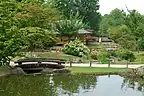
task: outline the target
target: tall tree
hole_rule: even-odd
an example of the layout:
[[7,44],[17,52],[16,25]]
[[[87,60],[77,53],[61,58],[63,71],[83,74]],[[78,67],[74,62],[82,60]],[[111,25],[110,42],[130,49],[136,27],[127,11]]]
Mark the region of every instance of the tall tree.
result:
[[20,10],[20,12],[18,12],[15,16],[15,17],[18,21],[19,22],[19,26],[22,28],[30,26],[31,27],[38,27],[47,29],[51,29],[53,23],[57,21],[57,19],[58,21],[60,16],[58,14],[57,10],[56,10],[53,8],[46,7],[48,8],[43,7],[40,3],[25,3],[27,4],[23,3],[25,4],[22,3],[22,7],[23,6]]
[[31,48],[40,47],[41,43],[42,44],[42,48],[44,44],[45,46],[44,47],[51,46],[51,44],[55,43],[55,36],[56,35],[52,34],[52,31],[48,31],[48,29],[51,29],[49,25],[53,24],[58,18],[57,12],[54,10],[50,8],[46,8],[42,6],[42,3],[36,2],[33,3],[33,1],[35,1],[37,0],[31,0],[32,2],[27,3],[27,2],[20,1],[16,0],[1,0],[0,3],[0,65],[9,64],[10,60],[20,54],[27,46]]
[[109,34],[109,37],[115,41],[115,42],[119,44],[124,48],[132,50],[135,50],[136,48],[136,43],[135,39],[133,35],[131,35],[131,31],[130,30],[126,25],[121,25],[123,26],[116,27],[112,27],[108,30]]
[[16,21],[13,18],[18,8],[17,3],[18,5],[18,2],[14,0],[3,0],[1,1],[0,2],[0,65],[9,64],[9,63],[11,59],[12,58],[18,55],[21,50],[23,50],[24,47],[22,34],[18,33],[18,29],[16,25],[17,25]]
[[[16,19],[18,23],[18,26],[20,29],[19,33],[20,32],[24,33],[25,31],[25,38],[27,38],[27,45],[29,50],[32,51],[37,48],[43,48],[47,49],[56,43],[56,39],[53,31],[53,26],[58,20],[59,22],[60,15],[58,15],[58,13],[56,9],[48,7],[43,6],[43,4],[38,2],[31,2],[28,0],[26,0],[30,2],[21,2],[21,6],[22,6],[19,12],[15,15],[15,19]],[[38,1],[40,0],[37,0]]]
[[143,28],[144,22],[144,16],[143,16],[139,13],[137,12],[139,11],[133,10],[128,10],[129,14],[125,17],[125,23],[131,31],[131,34],[135,37],[136,45],[137,43],[136,47],[137,45],[137,51],[139,51],[140,46],[139,45],[139,41],[143,40],[144,36],[143,33],[144,35],[144,29],[143,31],[144,26]]
[[75,37],[78,33],[78,30],[83,28],[87,25],[83,23],[81,18],[80,18],[78,14],[77,13],[74,17],[72,14],[68,20],[67,19],[58,21],[56,25],[56,31],[62,36],[68,36],[69,38],[74,35]]
[[95,30],[96,31],[98,31],[99,27],[100,17],[100,13],[98,12],[99,8],[99,0],[55,0],[55,4],[56,8],[57,8],[61,11],[62,11],[64,15],[68,18],[69,18],[71,13],[75,14],[78,13],[79,13],[81,17],[84,17],[83,22],[84,23],[88,23],[90,27],[91,28]]
[[24,27],[26,28],[21,28],[19,31],[19,33],[23,34],[27,47],[28,50],[30,51],[34,51],[36,49],[48,49],[54,45],[55,45],[57,38],[56,40],[55,32],[53,32],[49,30],[44,29],[39,27]]
[[102,19],[100,23],[100,34],[103,35],[107,35],[108,34],[108,30],[110,27],[114,27],[123,25],[125,23],[125,19],[126,13],[122,10],[116,8],[116,9],[113,10],[109,13],[111,14],[107,14],[103,16],[102,15]]

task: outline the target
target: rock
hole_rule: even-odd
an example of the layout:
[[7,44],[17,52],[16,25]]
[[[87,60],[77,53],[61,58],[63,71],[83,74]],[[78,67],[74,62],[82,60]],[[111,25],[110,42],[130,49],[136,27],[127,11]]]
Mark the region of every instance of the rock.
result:
[[64,69],[55,69],[54,68],[53,73],[68,73],[72,72],[68,69],[62,68]]
[[11,69],[9,74],[12,75],[25,75],[25,73],[22,68],[18,68],[20,67]]
[[119,73],[121,76],[134,77],[144,77],[144,66],[141,66],[141,67],[134,69],[129,70],[127,71],[123,71]]
[[53,73],[53,69],[49,68],[45,68],[40,72],[44,74],[49,74]]
[[136,69],[137,73],[137,74],[142,75],[144,75],[144,66],[142,66]]

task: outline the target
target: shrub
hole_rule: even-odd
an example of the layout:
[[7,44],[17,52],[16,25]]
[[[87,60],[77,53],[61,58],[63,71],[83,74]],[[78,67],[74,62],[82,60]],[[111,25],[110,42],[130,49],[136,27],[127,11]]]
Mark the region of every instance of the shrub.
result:
[[109,61],[110,53],[106,50],[100,50],[98,53],[98,59],[102,64],[106,64],[110,62]]
[[98,58],[97,54],[98,56],[98,54],[97,50],[93,49],[92,51],[91,49],[91,58],[97,60]]
[[25,36],[25,42],[28,47],[28,50],[33,51],[35,49],[47,49],[55,45],[56,41],[56,37],[53,31],[47,30],[42,28],[36,27],[24,27],[26,28],[21,28],[20,31],[23,35],[24,38]]
[[140,40],[139,42],[139,46],[141,50],[144,50],[144,40]]
[[132,51],[130,51],[127,49],[120,49],[116,51],[116,53],[117,57],[118,57],[122,60],[129,60],[131,62],[135,60],[135,56]]
[[83,44],[79,39],[75,39],[75,40],[70,42],[70,43],[65,45],[62,51],[66,54],[68,54],[81,57],[85,57],[89,56],[90,51],[88,47]]

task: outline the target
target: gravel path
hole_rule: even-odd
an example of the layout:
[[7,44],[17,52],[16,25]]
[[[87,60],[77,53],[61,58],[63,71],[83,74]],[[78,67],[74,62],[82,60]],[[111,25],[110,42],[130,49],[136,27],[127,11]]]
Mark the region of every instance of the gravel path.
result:
[[[88,63],[75,63],[73,64],[72,65],[72,66],[81,67],[88,67],[91,65]],[[110,67],[117,68],[126,68],[127,66],[126,64],[120,64],[122,65],[116,64],[111,64]],[[94,67],[108,67],[108,64],[101,64],[91,63],[93,64],[90,66]],[[138,68],[139,67],[144,66],[144,64],[138,64],[136,65],[132,64],[134,65],[129,65],[128,64],[128,68]],[[65,66],[69,66],[71,65],[67,63],[66,65],[65,63]]]
[[[91,65],[88,63],[72,63],[72,66],[79,67],[88,67]],[[122,65],[118,64],[111,64],[110,67],[115,68],[126,68],[127,66],[126,64],[120,64]],[[99,64],[95,62],[96,63],[93,62],[91,66],[92,67],[108,67],[108,64]],[[137,68],[143,66],[144,66],[144,64],[138,64],[134,65],[136,64],[130,64],[132,65],[128,65],[128,67],[129,68]],[[10,65],[13,66],[15,65],[14,62],[11,62]],[[67,63],[63,65],[67,66],[71,66],[70,65],[69,63]]]

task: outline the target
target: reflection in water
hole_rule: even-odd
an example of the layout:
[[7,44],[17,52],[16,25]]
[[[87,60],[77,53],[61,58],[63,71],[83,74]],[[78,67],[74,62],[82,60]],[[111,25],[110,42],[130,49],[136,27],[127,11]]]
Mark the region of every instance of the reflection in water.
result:
[[44,76],[37,75],[35,76],[16,76],[4,77],[0,77],[0,96],[97,96],[122,96],[144,96],[143,94],[144,88],[144,80],[140,80],[136,81],[132,79],[125,78],[125,79],[119,76],[114,75],[110,76],[105,76],[85,75],[66,75],[52,76],[54,75]]
[[126,88],[124,89],[131,88],[134,90],[137,90],[141,92],[142,92],[143,95],[141,96],[144,96],[144,79],[140,78],[129,78],[125,77],[122,84],[122,87],[123,89]]

